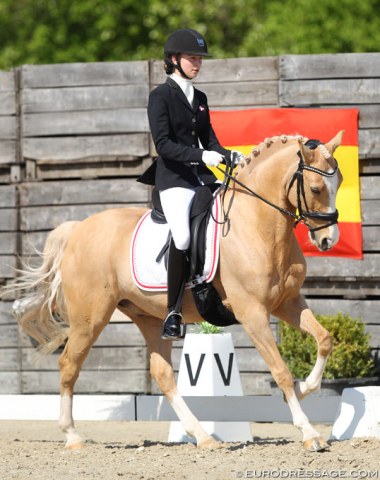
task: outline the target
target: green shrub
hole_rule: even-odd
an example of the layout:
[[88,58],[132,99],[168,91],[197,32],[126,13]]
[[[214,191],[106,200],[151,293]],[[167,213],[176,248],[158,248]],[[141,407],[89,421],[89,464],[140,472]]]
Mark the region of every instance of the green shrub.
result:
[[216,334],[223,333],[223,328],[211,324],[205,321],[204,321],[197,324],[197,333],[204,334]]
[[[359,319],[355,319],[346,314],[340,313],[334,315],[316,315],[317,320],[330,332],[333,340],[333,349],[326,366],[324,377],[328,379],[351,378],[358,378],[371,376],[374,372],[374,362],[370,352],[369,339],[370,335],[365,333],[365,324]],[[317,350],[315,339],[294,329],[280,320],[280,336],[279,349],[294,378],[305,378],[310,372],[315,363]]]

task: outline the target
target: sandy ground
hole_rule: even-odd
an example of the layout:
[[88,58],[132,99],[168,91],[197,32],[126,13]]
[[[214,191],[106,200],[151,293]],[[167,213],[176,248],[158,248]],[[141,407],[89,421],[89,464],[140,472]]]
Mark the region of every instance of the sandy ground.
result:
[[[63,437],[55,422],[43,421],[0,421],[0,480],[29,480],[94,479],[175,480],[179,479],[198,480],[228,480],[238,478],[380,478],[380,439],[364,438],[330,442],[330,450],[318,453],[305,452],[302,447],[299,433],[291,424],[252,423],[253,443],[225,443],[220,449],[211,451],[198,449],[192,444],[167,444],[169,422],[77,422],[78,429],[87,439],[86,447],[78,451],[69,451],[64,449]],[[331,426],[314,425],[327,440],[330,436]]]

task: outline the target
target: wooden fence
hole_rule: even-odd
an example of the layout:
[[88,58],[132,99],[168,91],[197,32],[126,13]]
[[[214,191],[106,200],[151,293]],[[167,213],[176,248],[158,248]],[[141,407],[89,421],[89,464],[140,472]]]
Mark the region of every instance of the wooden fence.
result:
[[[165,79],[161,61],[42,65],[38,66],[26,65],[9,72],[0,72],[0,280],[3,284],[12,279],[20,257],[34,261],[36,248],[41,251],[48,231],[65,220],[82,219],[98,211],[116,206],[149,205],[151,192],[147,187],[136,182],[136,178],[152,160],[154,149],[151,142],[146,111],[149,90]],[[360,108],[359,141],[364,257],[362,261],[327,257],[308,258],[308,276],[303,290],[316,314],[342,311],[363,319],[369,332],[374,355],[380,351],[380,294],[379,290],[380,250],[380,53],[317,55],[207,60],[197,81],[200,89],[207,93],[211,109],[233,109],[281,107]],[[145,344],[137,328],[120,314],[116,314],[91,351],[77,385],[77,391],[83,393],[157,393],[157,387],[151,383]],[[35,358],[30,339],[20,333],[10,311],[11,299],[3,299],[0,303],[0,394],[17,393],[54,393],[58,392],[57,353],[47,358]],[[234,341],[245,394],[270,394],[268,369],[240,327],[230,327]],[[174,349],[174,365],[178,368],[181,350],[180,342]]]

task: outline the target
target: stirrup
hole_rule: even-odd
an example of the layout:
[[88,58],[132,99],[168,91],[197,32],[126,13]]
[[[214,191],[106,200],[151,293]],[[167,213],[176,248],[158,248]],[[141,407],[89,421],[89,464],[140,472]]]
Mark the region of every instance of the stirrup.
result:
[[[161,338],[165,340],[179,340],[184,338],[186,334],[186,324],[183,324],[182,321],[183,318],[181,313],[173,311],[169,312],[164,322]],[[182,329],[180,328],[182,324]]]

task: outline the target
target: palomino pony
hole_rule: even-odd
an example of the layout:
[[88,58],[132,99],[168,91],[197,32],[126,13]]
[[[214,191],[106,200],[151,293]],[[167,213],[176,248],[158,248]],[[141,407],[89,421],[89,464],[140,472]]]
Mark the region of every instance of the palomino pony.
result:
[[[332,346],[330,335],[317,321],[300,293],[306,272],[305,260],[293,232],[295,220],[305,222],[309,230],[310,241],[322,251],[330,249],[338,240],[336,197],[342,178],[333,154],[344,136],[342,131],[325,145],[296,136],[282,136],[265,140],[236,169],[236,181],[231,181],[223,200],[228,206],[228,231],[221,237],[219,269],[213,282],[223,302],[235,315],[268,365],[290,408],[294,425],[300,429],[305,449],[315,451],[326,449],[328,444],[310,424],[300,405],[300,400],[311,392],[319,389],[325,365]],[[166,294],[139,290],[132,279],[130,260],[130,244],[133,231],[146,209],[140,208],[120,208],[103,211],[82,221],[63,223],[49,234],[44,250],[42,267],[34,269],[26,267],[12,289],[24,292],[24,298],[17,301],[20,326],[40,344],[41,352],[50,353],[67,340],[59,360],[61,405],[59,424],[66,437],[66,447],[73,449],[83,446],[82,439],[75,429],[72,413],[74,386],[86,356],[116,308],[123,312],[135,322],[144,336],[150,355],[150,371],[189,435],[195,438],[198,447],[213,448],[219,445],[202,427],[177,391],[171,360],[172,343],[161,339],[162,321],[166,313]],[[270,313],[314,337],[318,346],[316,363],[306,380],[295,384],[279,352],[269,324]],[[196,310],[191,292],[186,290],[183,303],[185,323],[194,323],[202,320]]]

